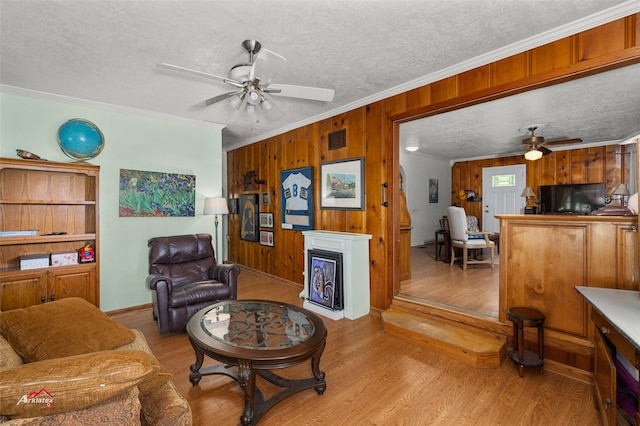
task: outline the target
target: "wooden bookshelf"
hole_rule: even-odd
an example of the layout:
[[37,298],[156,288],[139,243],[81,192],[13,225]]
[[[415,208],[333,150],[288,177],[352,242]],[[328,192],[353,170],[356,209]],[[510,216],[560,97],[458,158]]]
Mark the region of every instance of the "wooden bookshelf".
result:
[[[98,195],[99,167],[84,162],[64,163],[30,160],[0,158],[0,231],[13,231],[36,230],[36,235],[0,237],[0,311],[15,309],[66,297],[82,297],[99,307],[99,220]],[[95,261],[77,265],[51,266],[28,270],[20,270],[20,256],[37,255],[49,256],[54,253],[77,252],[87,244],[92,244],[95,252]]]

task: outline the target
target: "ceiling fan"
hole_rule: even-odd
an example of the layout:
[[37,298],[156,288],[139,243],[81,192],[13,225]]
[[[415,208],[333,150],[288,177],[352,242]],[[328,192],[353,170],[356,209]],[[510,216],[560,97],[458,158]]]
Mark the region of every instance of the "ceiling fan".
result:
[[528,148],[524,155],[526,160],[534,161],[540,159],[544,155],[550,154],[552,151],[545,146],[558,145],[563,145],[582,142],[582,139],[577,138],[569,139],[565,138],[559,139],[554,139],[546,141],[544,137],[535,135],[535,131],[538,129],[539,125],[531,125],[526,127],[527,132],[531,132],[531,136],[522,139],[522,143]]
[[223,77],[166,63],[156,65],[161,68],[189,73],[198,76],[220,81],[234,87],[231,91],[207,99],[193,106],[198,107],[206,107],[222,101],[228,100],[235,109],[247,112],[259,122],[259,111],[268,112],[274,107],[271,95],[325,102],[333,101],[334,89],[278,84],[272,84],[272,79],[287,59],[269,50],[262,47],[261,43],[255,40],[244,40],[241,45],[249,55],[249,62],[236,65],[232,67],[228,77]]

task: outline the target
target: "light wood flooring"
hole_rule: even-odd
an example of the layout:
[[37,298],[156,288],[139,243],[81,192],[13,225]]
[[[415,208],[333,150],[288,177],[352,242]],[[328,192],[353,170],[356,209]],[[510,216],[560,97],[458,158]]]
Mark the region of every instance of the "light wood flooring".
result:
[[[516,367],[508,360],[498,369],[478,370],[385,334],[382,329],[379,315],[374,313],[353,321],[346,319],[336,321],[325,319],[328,329],[327,345],[320,366],[326,374],[327,388],[322,397],[310,388],[282,401],[264,415],[259,425],[563,425],[600,425],[598,414],[594,407],[592,386],[551,372],[525,371],[525,378],[519,378]],[[129,327],[141,329],[157,358],[174,376],[174,381],[180,393],[188,400],[193,411],[194,425],[237,425],[244,406],[242,392],[237,383],[227,376],[205,376],[197,387],[192,386],[188,380],[189,366],[195,358],[186,334],[159,335],[149,307],[113,315],[116,320]],[[297,297],[302,288],[244,269],[239,276],[239,299],[270,299],[302,306],[302,301]],[[289,377],[310,376],[310,366],[306,364],[277,371]],[[258,378],[259,385],[268,396],[274,394],[275,387]],[[213,364],[213,360],[206,360],[204,366]]]
[[[462,269],[459,263],[455,263],[453,266],[440,260],[436,261],[434,244],[425,245],[411,248],[411,279],[401,281],[401,294],[454,306],[494,317],[498,317],[499,279],[499,257],[496,252],[496,263],[492,270],[488,264],[470,265],[466,271]],[[489,250],[484,250],[483,256],[490,256]]]

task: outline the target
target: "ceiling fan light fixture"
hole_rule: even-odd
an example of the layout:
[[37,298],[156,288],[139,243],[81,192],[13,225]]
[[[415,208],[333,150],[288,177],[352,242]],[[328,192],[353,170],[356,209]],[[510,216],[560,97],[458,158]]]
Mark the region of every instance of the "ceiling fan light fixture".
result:
[[158,67],[182,72],[219,81],[233,86],[235,90],[214,96],[193,106],[198,107],[204,107],[228,100],[230,105],[235,109],[248,113],[257,123],[259,113],[274,110],[271,114],[272,119],[278,110],[277,104],[267,93],[285,97],[324,102],[332,102],[335,93],[333,89],[281,84],[275,85],[271,89],[269,86],[273,77],[285,62],[285,58],[267,49],[262,50],[262,44],[252,38],[242,42],[242,46],[249,55],[249,61],[232,66],[228,77],[224,77],[167,63],[158,63]]
[[254,106],[258,105],[261,101],[262,96],[260,95],[259,91],[254,88],[251,88],[246,92],[247,102],[249,105]]
[[[542,145],[545,140],[543,136],[537,136],[533,133],[538,129],[544,125],[530,125],[525,129],[532,134],[524,139],[523,138],[522,143],[531,147],[531,149],[536,149],[536,147]],[[522,128],[519,130],[523,130]]]
[[230,103],[234,109],[238,109],[241,107],[243,99],[241,94],[238,94],[231,96]]
[[525,139],[525,143],[533,145],[539,145],[543,144],[545,140],[544,137],[531,135],[533,136],[530,137]]
[[539,160],[543,155],[543,153],[535,148],[536,147],[532,147],[531,149],[526,152],[524,156],[526,160],[533,161]]
[[418,151],[420,147],[420,143],[418,138],[414,136],[410,136],[407,140],[405,144],[405,149],[409,152],[413,152]]
[[272,110],[273,104],[270,100],[263,96],[261,101],[260,106],[266,111]]

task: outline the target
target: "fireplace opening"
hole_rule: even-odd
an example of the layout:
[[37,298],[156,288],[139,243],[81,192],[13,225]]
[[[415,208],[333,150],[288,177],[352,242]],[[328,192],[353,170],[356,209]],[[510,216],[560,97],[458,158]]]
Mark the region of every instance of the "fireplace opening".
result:
[[309,273],[308,282],[308,300],[313,303],[335,311],[343,310],[343,282],[342,259],[342,253],[313,249],[308,251],[308,269]]

